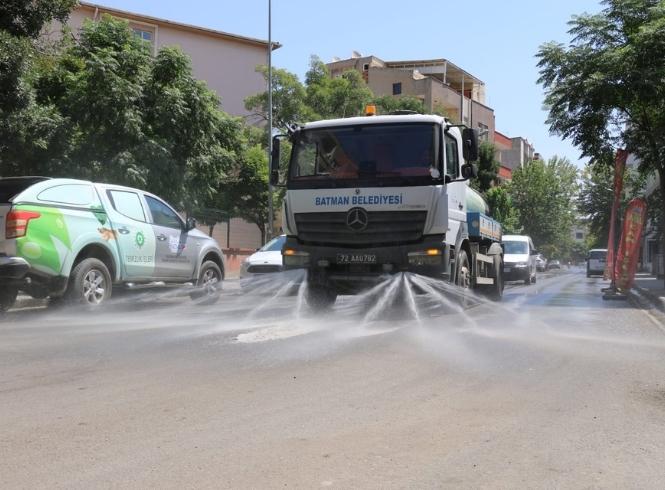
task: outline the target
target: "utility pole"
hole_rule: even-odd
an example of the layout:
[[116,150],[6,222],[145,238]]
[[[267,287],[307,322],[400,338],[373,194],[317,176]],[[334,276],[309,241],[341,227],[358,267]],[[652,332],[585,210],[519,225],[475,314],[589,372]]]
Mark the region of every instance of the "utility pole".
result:
[[[270,168],[273,148],[272,139],[272,131],[273,127],[272,122],[273,113],[272,96],[272,64],[271,60],[272,56],[271,16],[271,0],[268,0],[268,136],[269,140],[268,145],[268,175],[270,175]],[[268,215],[267,240],[271,239],[273,235],[274,212],[273,207],[273,188],[269,181],[268,186],[269,186],[268,201]]]

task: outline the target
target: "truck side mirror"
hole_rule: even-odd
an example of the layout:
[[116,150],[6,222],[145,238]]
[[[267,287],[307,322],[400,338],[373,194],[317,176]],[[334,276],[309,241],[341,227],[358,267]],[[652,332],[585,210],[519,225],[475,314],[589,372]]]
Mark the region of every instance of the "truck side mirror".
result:
[[467,162],[474,161],[478,159],[478,134],[477,130],[469,128],[464,128],[462,131],[462,135],[463,157]]
[[272,140],[272,151],[271,155],[270,176],[270,184],[274,186],[279,184],[279,178],[280,156],[280,143],[281,141],[279,136],[274,136]]
[[464,180],[468,180],[476,177],[477,175],[477,169],[476,165],[469,163],[465,163],[461,168],[462,179]]

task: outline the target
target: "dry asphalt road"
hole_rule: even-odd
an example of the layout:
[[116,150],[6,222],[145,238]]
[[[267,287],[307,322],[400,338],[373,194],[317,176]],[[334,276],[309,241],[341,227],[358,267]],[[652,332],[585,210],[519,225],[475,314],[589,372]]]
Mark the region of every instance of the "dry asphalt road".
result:
[[576,271],[541,278],[537,285],[509,287],[502,305],[483,303],[461,311],[451,304],[442,312],[432,294],[402,301],[402,309],[386,311],[375,298],[343,298],[331,313],[317,316],[301,308],[297,296],[273,296],[281,287],[251,295],[230,289],[216,307],[202,307],[168,293],[122,297],[103,312],[83,313],[64,310],[28,310],[11,313],[0,325],[0,488],[550,488],[665,488],[665,331],[652,317],[626,303],[602,302],[599,292],[602,282]]

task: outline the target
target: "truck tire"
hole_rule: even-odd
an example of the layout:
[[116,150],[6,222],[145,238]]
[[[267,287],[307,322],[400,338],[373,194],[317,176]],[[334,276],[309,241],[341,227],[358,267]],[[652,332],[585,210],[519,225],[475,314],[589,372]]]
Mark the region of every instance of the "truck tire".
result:
[[457,255],[456,266],[456,273],[455,284],[463,289],[469,289],[471,286],[471,270],[469,264],[469,260],[466,251],[460,250]]
[[494,268],[493,279],[495,280],[494,284],[481,286],[481,291],[490,299],[494,301],[500,301],[502,298],[504,288],[503,275],[503,263],[500,255],[493,255],[494,259],[493,270]]
[[315,311],[324,311],[330,309],[336,301],[337,297],[337,292],[333,289],[327,286],[318,284],[311,284],[306,288],[305,295],[305,300],[310,308]]
[[2,286],[0,289],[0,315],[4,314],[8,310],[13,306],[16,300],[18,293],[18,288],[14,286]]
[[87,258],[78,263],[71,272],[65,296],[66,300],[71,303],[80,304],[91,307],[95,307],[110,299],[112,295],[112,281],[111,276],[107,267],[103,262],[95,258]]
[[217,264],[213,261],[207,259],[201,266],[196,286],[198,290],[189,296],[195,300],[201,299],[200,304],[205,305],[211,305],[216,303],[219,299],[221,295],[222,289],[223,273]]

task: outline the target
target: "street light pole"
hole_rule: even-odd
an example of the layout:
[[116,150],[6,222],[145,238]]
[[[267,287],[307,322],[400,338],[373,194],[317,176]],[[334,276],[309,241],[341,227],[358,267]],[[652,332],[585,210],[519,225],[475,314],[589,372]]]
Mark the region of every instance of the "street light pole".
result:
[[[272,99],[272,64],[271,60],[272,48],[271,23],[271,0],[268,0],[268,135],[269,139],[268,146],[268,175],[270,175],[270,168],[273,148],[272,139],[272,118],[273,114]],[[269,181],[268,186],[268,225],[267,229],[268,235],[268,239],[272,239],[273,233],[274,214],[273,205],[273,188]]]

